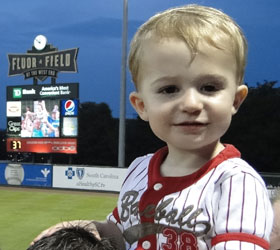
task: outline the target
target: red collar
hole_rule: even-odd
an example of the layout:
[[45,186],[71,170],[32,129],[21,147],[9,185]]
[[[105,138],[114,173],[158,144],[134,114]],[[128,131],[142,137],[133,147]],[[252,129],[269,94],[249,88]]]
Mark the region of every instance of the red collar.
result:
[[191,185],[199,180],[204,175],[224,161],[231,158],[240,158],[241,154],[234,146],[229,144],[224,144],[225,148],[215,157],[209,161],[197,171],[189,175],[180,177],[165,177],[161,176],[160,171],[160,167],[162,163],[166,157],[168,153],[168,148],[164,147],[157,151],[153,156],[149,164],[149,186],[157,182],[163,182],[170,181],[178,183],[183,182],[185,187]]

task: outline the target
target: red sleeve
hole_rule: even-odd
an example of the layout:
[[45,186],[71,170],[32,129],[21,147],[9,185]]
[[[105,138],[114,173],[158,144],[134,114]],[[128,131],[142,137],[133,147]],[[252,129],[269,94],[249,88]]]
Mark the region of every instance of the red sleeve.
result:
[[211,243],[212,247],[217,244],[222,242],[231,241],[239,241],[243,242],[252,243],[261,247],[268,250],[270,246],[268,242],[265,240],[261,238],[254,235],[243,233],[224,233],[226,234],[222,234],[218,235],[212,239]]

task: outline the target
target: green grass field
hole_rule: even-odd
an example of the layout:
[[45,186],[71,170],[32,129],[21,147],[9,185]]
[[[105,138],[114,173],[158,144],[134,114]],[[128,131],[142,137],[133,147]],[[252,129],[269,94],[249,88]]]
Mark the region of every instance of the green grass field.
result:
[[110,213],[115,206],[117,199],[117,195],[113,194],[106,194],[91,192],[63,191],[36,189],[14,188],[6,188],[0,187],[0,250],[25,250],[33,239],[37,235],[42,231],[50,226],[62,221],[78,219],[87,219],[104,220],[109,212]]

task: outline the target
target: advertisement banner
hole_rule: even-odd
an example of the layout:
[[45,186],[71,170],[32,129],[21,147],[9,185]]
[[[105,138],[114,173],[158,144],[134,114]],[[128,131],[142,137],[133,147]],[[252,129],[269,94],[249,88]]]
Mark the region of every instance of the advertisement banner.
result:
[[0,163],[0,184],[7,185],[20,185],[25,186],[46,187],[52,187],[52,165],[36,165],[30,164],[10,163]]
[[78,135],[78,118],[76,117],[63,117],[63,121],[62,136],[69,137],[77,137]]
[[8,101],[6,104],[6,113],[7,117],[21,117],[21,102],[19,101]]
[[58,83],[54,85],[46,84],[34,85],[30,85],[7,86],[7,101],[33,100],[48,99],[48,98],[67,99],[75,99],[79,97],[79,88],[78,83],[68,83],[60,84],[62,83]]
[[67,138],[63,139],[59,138],[53,138],[49,139],[45,138],[7,138],[7,142],[6,144],[7,148],[7,152],[22,152],[45,153],[60,153],[73,154],[77,154],[77,139],[73,138]]
[[7,137],[19,137],[21,133],[21,118],[19,117],[12,117],[14,118],[8,117],[7,120]]
[[77,116],[78,114],[78,104],[79,106],[78,100],[61,100],[61,112],[62,116]]
[[87,190],[106,191],[110,191],[119,192],[126,175],[127,169],[120,168],[104,167],[95,167],[73,166],[63,166],[53,165],[53,187],[58,188],[81,189]]

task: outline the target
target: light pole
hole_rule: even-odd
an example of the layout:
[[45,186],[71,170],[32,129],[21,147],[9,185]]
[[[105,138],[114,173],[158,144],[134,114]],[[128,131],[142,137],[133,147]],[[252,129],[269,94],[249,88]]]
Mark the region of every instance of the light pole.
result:
[[121,75],[120,96],[120,107],[119,128],[119,138],[118,157],[118,167],[125,167],[125,132],[126,110],[126,73],[127,51],[127,12],[128,14],[127,0],[123,0],[123,17],[122,38],[122,56]]

